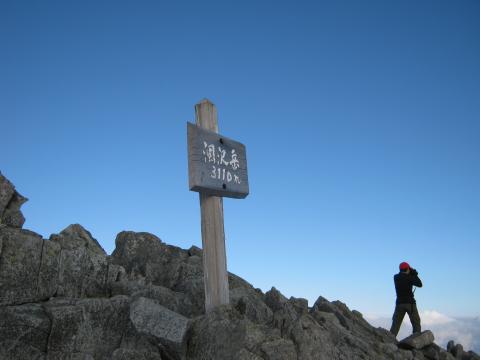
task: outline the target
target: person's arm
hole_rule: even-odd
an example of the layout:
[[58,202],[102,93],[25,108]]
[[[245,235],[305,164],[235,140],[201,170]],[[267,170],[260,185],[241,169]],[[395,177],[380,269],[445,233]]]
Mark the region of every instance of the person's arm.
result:
[[419,287],[421,287],[423,286],[422,282],[418,276],[418,272],[414,269],[412,269],[410,275],[411,275],[411,279],[412,285]]

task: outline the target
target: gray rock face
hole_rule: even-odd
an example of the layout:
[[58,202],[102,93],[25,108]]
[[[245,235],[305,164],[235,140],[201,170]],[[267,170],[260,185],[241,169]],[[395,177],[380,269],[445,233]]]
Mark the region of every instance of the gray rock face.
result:
[[2,226],[0,228],[0,243],[1,247],[0,254],[0,305],[9,305],[20,304],[42,300],[41,296],[39,296],[38,283],[39,275],[41,268],[43,241],[41,236],[30,231]]
[[52,326],[47,349],[49,359],[64,359],[74,356],[90,357],[94,359],[103,359],[111,355],[120,345],[124,331],[129,322],[129,309],[130,303],[128,298],[124,296],[120,296],[107,299],[55,300],[49,302],[45,305],[46,311],[52,320]]
[[252,358],[253,355],[260,356],[260,354],[255,354],[261,345],[266,336],[264,332],[249,321],[231,306],[221,306],[207,314],[194,320],[192,324],[191,335],[188,344],[188,348],[187,359],[234,359],[242,357]]
[[0,307],[0,359],[44,359],[46,353],[51,324],[50,320],[40,304],[26,304],[17,306]]
[[106,254],[92,235],[77,223],[68,227],[59,234],[50,236],[51,243],[59,245],[60,250],[59,259],[57,287],[56,291],[58,296],[75,298],[84,297],[104,296],[108,270]]
[[39,235],[27,230],[18,229],[0,225],[0,305],[7,305],[20,304],[45,300],[53,296],[60,296],[74,298],[100,296],[105,296],[108,267],[107,258],[104,251],[85,229],[78,225],[72,225],[57,235],[52,235],[50,240],[45,240]]
[[275,340],[263,343],[260,348],[262,354],[264,359],[271,360],[293,360],[298,359],[296,348],[294,343],[290,340],[281,338]]
[[117,237],[115,251],[109,257],[91,234],[77,223],[46,240],[31,231],[21,229],[24,220],[19,208],[25,199],[16,192],[12,184],[0,174],[0,359],[77,359],[212,360],[384,360],[428,360],[479,359],[477,354],[463,350],[462,345],[451,342],[446,350],[433,343],[433,335],[429,330],[399,342],[385,329],[372,327],[358,311],[350,310],[344,303],[319,297],[311,309],[304,298],[287,298],[274,288],[264,293],[236,275],[228,273],[231,303],[204,314],[204,294],[202,250],[196,247],[185,250],[165,244],[157,236],[147,233],[121,232]]

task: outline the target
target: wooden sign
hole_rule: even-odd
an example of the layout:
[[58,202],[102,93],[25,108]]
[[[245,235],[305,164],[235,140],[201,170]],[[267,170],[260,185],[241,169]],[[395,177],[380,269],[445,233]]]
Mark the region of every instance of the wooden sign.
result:
[[239,143],[218,134],[218,124],[216,105],[205,99],[195,105],[196,125],[187,123],[189,180],[190,190],[199,192],[201,212],[201,223],[205,293],[205,311],[209,312],[218,306],[229,303],[229,291],[225,241],[223,203],[223,197],[245,198],[249,192],[245,146]]
[[249,192],[246,153],[245,145],[191,123],[187,123],[188,145],[189,185],[190,190],[204,193],[208,195],[215,196],[237,198],[245,198]]

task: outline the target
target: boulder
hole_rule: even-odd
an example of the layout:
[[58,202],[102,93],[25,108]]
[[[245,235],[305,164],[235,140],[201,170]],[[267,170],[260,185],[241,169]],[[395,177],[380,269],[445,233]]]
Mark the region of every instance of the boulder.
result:
[[125,231],[118,234],[115,241],[116,247],[111,257],[113,264],[120,265],[126,270],[127,277],[131,280],[135,280],[144,279],[145,282],[174,289],[178,282],[181,270],[179,266],[189,257],[188,252],[177,247],[166,245],[157,236],[143,232],[135,232]]
[[108,266],[107,257],[105,252],[96,239],[93,238],[91,234],[80,225],[75,224],[69,226],[59,234],[55,234],[50,237],[50,241],[60,247],[58,275],[56,294],[58,296],[73,298],[104,296],[106,292],[106,284],[108,273]]
[[39,301],[43,299],[39,295],[38,286],[39,274],[41,269],[42,253],[44,242],[41,236],[31,231],[7,227],[3,225],[0,230],[0,305],[11,305]]
[[132,303],[130,310],[130,319],[136,330],[140,333],[148,336],[163,345],[167,354],[177,359],[184,359],[186,352],[186,336],[189,324],[189,319],[179,314],[172,311],[150,299],[140,297]]
[[407,349],[422,349],[428,346],[433,344],[434,340],[434,335],[429,329],[420,333],[415,333],[404,339],[399,342],[398,345],[400,348]]

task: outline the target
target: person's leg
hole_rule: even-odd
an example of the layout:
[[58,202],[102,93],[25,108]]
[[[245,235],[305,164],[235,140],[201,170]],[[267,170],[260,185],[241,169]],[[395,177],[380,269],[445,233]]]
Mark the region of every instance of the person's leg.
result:
[[398,333],[404,317],[405,315],[406,309],[401,305],[403,304],[400,304],[396,305],[394,313],[392,319],[392,325],[390,331],[393,335],[397,336]]
[[421,331],[421,322],[420,318],[416,304],[411,304],[410,309],[406,312],[408,313],[413,330],[413,333],[420,333]]

